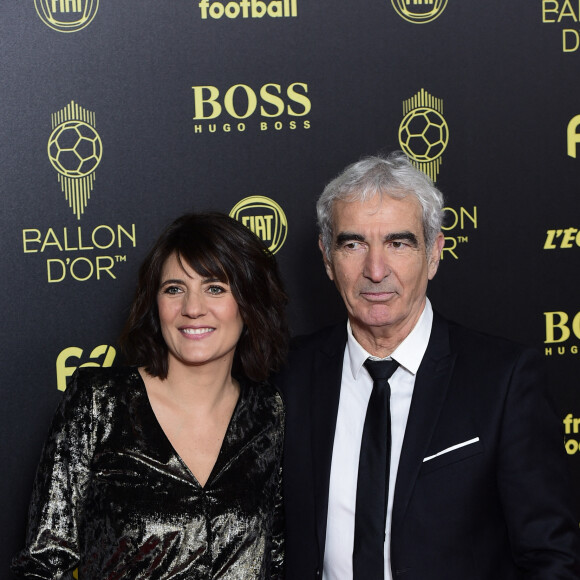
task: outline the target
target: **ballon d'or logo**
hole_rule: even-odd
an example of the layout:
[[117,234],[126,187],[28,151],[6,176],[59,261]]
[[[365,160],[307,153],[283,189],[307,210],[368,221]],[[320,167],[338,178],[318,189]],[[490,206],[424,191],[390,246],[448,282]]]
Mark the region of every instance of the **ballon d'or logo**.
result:
[[437,18],[445,9],[448,0],[391,0],[393,6],[399,15],[407,21],[418,24],[431,22]]
[[95,177],[94,173],[102,158],[102,144],[101,139],[95,129],[95,115],[72,102],[63,109],[52,115],[52,125],[53,129],[47,145],[48,157],[53,167],[58,173],[58,178],[69,205],[79,220],[83,213],[91,194]]
[[434,181],[436,180],[442,160],[442,155],[447,146],[449,138],[449,130],[443,115],[443,102],[422,89],[413,97],[403,102],[404,117],[399,127],[399,141],[401,148],[415,166],[426,174]]
[[286,215],[280,206],[273,200],[267,197],[261,196],[251,196],[242,200],[235,205],[230,212],[229,216],[239,221],[250,229],[268,245],[268,249],[274,254],[281,248],[286,239],[288,229]]
[[97,12],[99,4],[99,0],[35,0],[35,7],[39,16],[45,24],[54,30],[61,32],[67,33],[79,31],[89,25],[94,18]]

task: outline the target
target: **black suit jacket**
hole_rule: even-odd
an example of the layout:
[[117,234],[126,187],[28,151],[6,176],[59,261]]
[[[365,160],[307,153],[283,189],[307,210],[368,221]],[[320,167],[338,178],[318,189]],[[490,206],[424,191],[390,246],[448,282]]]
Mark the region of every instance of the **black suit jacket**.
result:
[[[466,329],[435,314],[430,340],[417,375],[397,476],[392,517],[391,558],[393,578],[408,580],[507,580],[523,578],[549,580],[580,579],[580,544],[577,521],[570,508],[572,500],[558,418],[549,404],[537,354],[529,349]],[[346,335],[346,322],[294,341],[287,368],[278,379],[285,396],[287,413],[284,464],[284,485],[286,512],[286,579],[307,580],[321,577],[325,543],[329,479]],[[450,447],[478,438],[477,442],[449,451]]]

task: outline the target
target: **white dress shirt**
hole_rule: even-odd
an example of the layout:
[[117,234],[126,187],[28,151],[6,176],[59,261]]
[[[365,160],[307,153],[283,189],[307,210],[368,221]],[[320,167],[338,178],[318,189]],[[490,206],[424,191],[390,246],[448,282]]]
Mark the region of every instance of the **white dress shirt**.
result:
[[[352,560],[358,467],[362,435],[368,402],[372,389],[372,379],[363,365],[366,359],[372,356],[355,340],[348,322],[348,337],[343,362],[342,379],[331,465],[326,539],[323,574],[323,580],[353,580]],[[389,380],[391,391],[391,434],[392,438],[389,487],[385,535],[385,580],[392,580],[390,561],[391,516],[397,471],[417,371],[426,350],[431,331],[433,316],[431,304],[427,298],[425,307],[417,323],[411,332],[391,355],[400,365]]]

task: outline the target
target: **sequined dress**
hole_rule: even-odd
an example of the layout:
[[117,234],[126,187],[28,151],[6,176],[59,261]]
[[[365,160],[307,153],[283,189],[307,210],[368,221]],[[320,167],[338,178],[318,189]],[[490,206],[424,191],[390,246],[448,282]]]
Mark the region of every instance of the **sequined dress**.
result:
[[241,381],[240,394],[215,465],[205,486],[201,486],[173,448],[155,417],[141,377],[135,367],[120,367],[108,369],[80,369],[73,378],[56,413],[38,468],[29,514],[26,548],[13,559],[12,570],[23,576],[45,579],[72,578],[72,570],[78,566],[80,580],[146,579],[152,580],[277,580],[283,577],[283,532],[280,489],[284,413],[280,395],[270,385]]

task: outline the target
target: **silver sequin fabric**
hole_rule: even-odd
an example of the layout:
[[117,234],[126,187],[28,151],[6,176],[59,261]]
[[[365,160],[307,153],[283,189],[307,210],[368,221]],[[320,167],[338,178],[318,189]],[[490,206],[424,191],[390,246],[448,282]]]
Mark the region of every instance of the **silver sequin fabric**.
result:
[[56,413],[43,451],[34,484],[27,529],[26,547],[13,559],[12,570],[25,577],[56,580],[72,578],[72,570],[78,567],[80,580],[281,580],[283,576],[283,530],[281,496],[281,465],[284,413],[281,397],[270,385],[241,380],[241,392],[215,465],[206,485],[202,488],[168,441],[150,406],[144,384],[136,368],[120,367],[108,369],[79,369],[70,383]]

